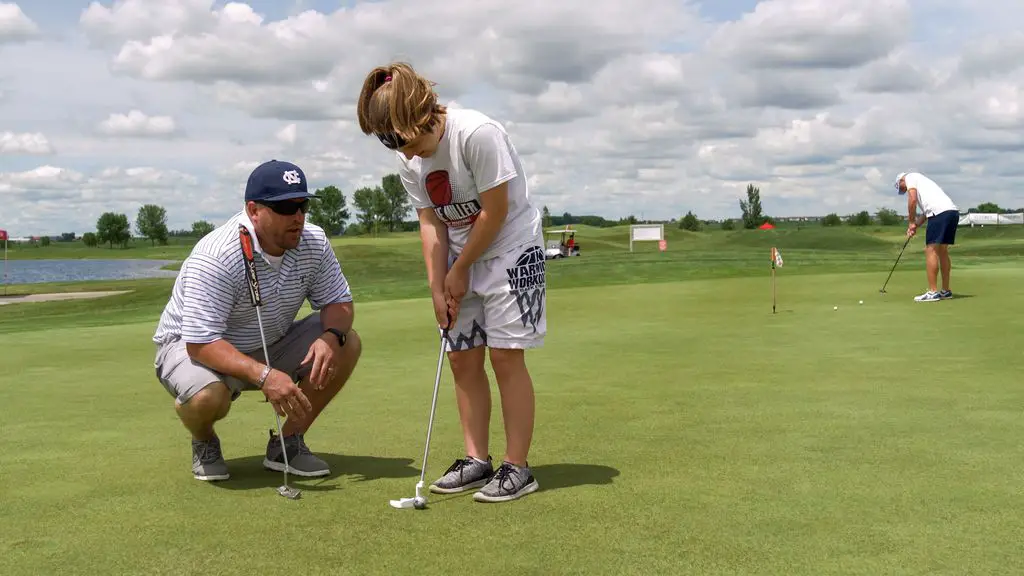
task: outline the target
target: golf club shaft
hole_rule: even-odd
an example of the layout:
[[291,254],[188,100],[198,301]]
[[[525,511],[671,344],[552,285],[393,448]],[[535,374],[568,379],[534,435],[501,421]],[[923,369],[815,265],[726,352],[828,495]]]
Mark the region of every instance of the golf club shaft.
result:
[[[275,408],[274,410],[279,440],[281,444],[283,459],[284,457],[284,486],[288,489],[288,469],[289,465],[286,447],[284,440],[280,416]],[[265,360],[268,367],[271,367],[270,357],[268,348],[262,323],[262,318],[259,305],[256,310]]]
[[443,364],[445,344],[446,344],[448,330],[444,329],[442,333],[437,367],[433,395],[424,451],[420,482],[424,481],[427,465],[433,421],[435,413],[441,372]]
[[883,286],[881,291],[884,292],[885,288],[904,252],[912,237],[908,236],[891,270]]

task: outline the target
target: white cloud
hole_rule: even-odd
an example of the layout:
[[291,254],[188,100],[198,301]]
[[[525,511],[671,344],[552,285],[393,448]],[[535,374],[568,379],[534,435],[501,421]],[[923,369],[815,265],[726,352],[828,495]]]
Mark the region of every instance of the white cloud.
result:
[[[21,203],[13,212],[19,226],[58,220],[63,228],[85,230],[94,224],[93,208],[104,201],[128,209],[144,197],[165,204],[173,227],[228,215],[238,207],[247,174],[259,163],[275,157],[300,163],[315,188],[335,183],[347,194],[398,169],[393,154],[357,129],[354,104],[365,74],[375,65],[405,59],[433,81],[443,103],[485,111],[505,125],[525,162],[534,199],[556,212],[672,218],[691,210],[703,217],[738,216],[738,200],[749,182],[761,187],[766,212],[777,215],[903,208],[889,183],[900,169],[917,168],[936,177],[963,207],[989,200],[1012,206],[1024,205],[1018,192],[1024,184],[1024,38],[1017,24],[1024,15],[1024,4],[973,4],[963,0],[764,0],[745,13],[727,14],[737,2],[526,0],[453,0],[439,4],[410,0],[357,1],[324,13],[303,2],[249,4],[208,0],[104,0],[63,15],[78,20],[81,37],[39,29],[11,4],[0,5],[0,42],[12,40],[10,22],[21,22],[20,38],[41,40],[1,45],[0,84],[4,107],[0,151],[19,162],[0,178],[0,194]],[[49,154],[37,169],[28,154]]]
[[297,127],[295,123],[291,123],[286,126],[277,132],[275,136],[279,141],[287,145],[295,145],[297,138]]
[[17,3],[0,3],[0,45],[27,41],[39,37],[39,26],[29,18],[25,14]]
[[22,133],[18,134],[8,131],[0,133],[0,155],[9,154],[20,154],[43,155],[53,154],[53,150],[47,138],[41,133]]
[[735,22],[725,24],[707,41],[712,51],[748,69],[779,68],[803,68],[844,69],[865,64],[886,55],[902,43],[911,12],[907,0],[765,0],[757,4],[753,11]]
[[138,110],[132,110],[126,114],[111,113],[107,119],[99,123],[98,128],[99,132],[107,136],[118,137],[166,137],[174,135],[177,131],[174,119],[169,116],[150,116]]
[[212,25],[210,8],[213,3],[209,0],[116,0],[109,8],[99,1],[92,1],[80,17],[81,27],[91,41],[97,45],[105,47],[114,47],[126,41],[139,41],[166,34],[210,32]]

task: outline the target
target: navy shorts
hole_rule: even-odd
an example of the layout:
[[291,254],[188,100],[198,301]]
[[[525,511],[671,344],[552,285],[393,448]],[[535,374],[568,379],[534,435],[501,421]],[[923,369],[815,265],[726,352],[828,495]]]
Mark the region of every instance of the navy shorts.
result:
[[945,244],[950,245],[955,244],[955,239],[959,218],[959,212],[956,210],[947,210],[928,218],[926,232],[926,245],[935,244]]

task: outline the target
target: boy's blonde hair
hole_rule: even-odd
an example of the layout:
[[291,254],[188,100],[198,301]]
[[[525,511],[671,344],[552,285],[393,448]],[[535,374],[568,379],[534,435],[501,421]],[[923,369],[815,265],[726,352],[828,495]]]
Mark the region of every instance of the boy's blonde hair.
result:
[[410,64],[403,62],[396,62],[385,66],[376,67],[366,76],[358,99],[357,110],[359,125],[364,134],[376,134],[384,141],[389,138],[392,144],[398,144],[391,135],[396,135],[407,142],[433,129],[440,116],[446,112],[446,107],[440,104],[432,88],[434,83],[416,73]]

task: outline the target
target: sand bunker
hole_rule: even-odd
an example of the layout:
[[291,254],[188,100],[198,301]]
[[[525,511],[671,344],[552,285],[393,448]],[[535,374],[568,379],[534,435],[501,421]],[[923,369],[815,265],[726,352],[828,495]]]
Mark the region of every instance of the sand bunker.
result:
[[19,303],[57,301],[62,300],[85,299],[97,298],[127,293],[131,291],[92,291],[88,292],[75,292],[6,296],[0,294],[0,305]]

